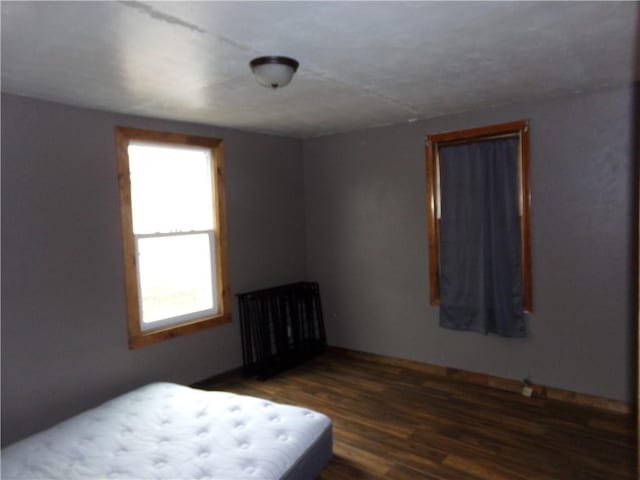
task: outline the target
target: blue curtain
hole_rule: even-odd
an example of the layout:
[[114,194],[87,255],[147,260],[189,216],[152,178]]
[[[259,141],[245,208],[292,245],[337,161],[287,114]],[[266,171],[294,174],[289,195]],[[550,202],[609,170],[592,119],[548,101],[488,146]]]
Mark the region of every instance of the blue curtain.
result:
[[524,337],[526,333],[523,311],[521,265],[521,240],[518,195],[518,138],[509,138],[440,147],[441,188],[440,253],[440,325],[450,329],[476,331],[484,334],[493,333],[508,337]]

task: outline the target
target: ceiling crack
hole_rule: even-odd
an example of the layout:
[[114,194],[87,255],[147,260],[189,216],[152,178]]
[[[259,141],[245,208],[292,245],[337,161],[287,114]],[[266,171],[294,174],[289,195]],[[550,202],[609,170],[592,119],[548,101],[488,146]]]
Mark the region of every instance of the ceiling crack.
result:
[[149,5],[142,2],[131,0],[119,0],[119,3],[125,6],[136,10],[155,19],[174,25],[186,28],[192,31],[200,33],[206,33],[206,31],[197,25],[187,22],[179,18],[162,12]]
[[151,6],[139,1],[131,0],[118,0],[118,3],[130,8],[136,9],[141,13],[149,16],[155,19],[174,25],[183,27],[198,33],[211,36],[221,42],[245,52],[250,52],[255,55],[255,50],[247,46],[237,42],[225,36],[210,32],[194,24],[185,21],[179,18],[161,11]]

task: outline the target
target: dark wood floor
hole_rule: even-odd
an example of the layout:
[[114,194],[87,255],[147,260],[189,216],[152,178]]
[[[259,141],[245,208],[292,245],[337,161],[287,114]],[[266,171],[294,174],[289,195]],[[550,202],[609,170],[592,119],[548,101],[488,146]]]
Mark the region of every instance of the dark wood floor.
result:
[[418,368],[402,367],[351,357],[345,352],[331,350],[310,362],[263,382],[234,376],[218,380],[206,387],[267,398],[274,401],[299,405],[325,413],[333,420],[334,458],[321,476],[320,480],[373,479],[531,480],[538,479],[635,479],[635,425],[628,416],[570,405],[551,400],[529,399],[516,394],[432,376]]

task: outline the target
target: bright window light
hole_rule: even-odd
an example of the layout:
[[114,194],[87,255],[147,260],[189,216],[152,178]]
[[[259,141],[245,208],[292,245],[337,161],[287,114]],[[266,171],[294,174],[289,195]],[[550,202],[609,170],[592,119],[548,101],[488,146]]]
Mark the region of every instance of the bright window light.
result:
[[199,230],[212,230],[214,226],[211,173],[210,169],[211,161],[208,149],[181,147],[137,143],[133,142],[128,146],[134,234],[184,232]]
[[134,240],[136,250],[141,331],[154,330],[218,312],[216,289],[214,223],[211,169],[211,160],[209,150],[201,148],[168,146],[138,142],[131,142],[128,146]]

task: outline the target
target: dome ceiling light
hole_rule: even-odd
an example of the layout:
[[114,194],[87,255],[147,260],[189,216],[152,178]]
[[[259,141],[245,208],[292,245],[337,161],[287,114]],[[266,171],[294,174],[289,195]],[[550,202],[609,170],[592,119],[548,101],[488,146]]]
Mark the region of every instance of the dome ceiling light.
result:
[[276,89],[285,86],[290,83],[294,73],[298,70],[299,62],[292,58],[281,56],[264,56],[253,59],[249,65],[258,83],[268,88]]

